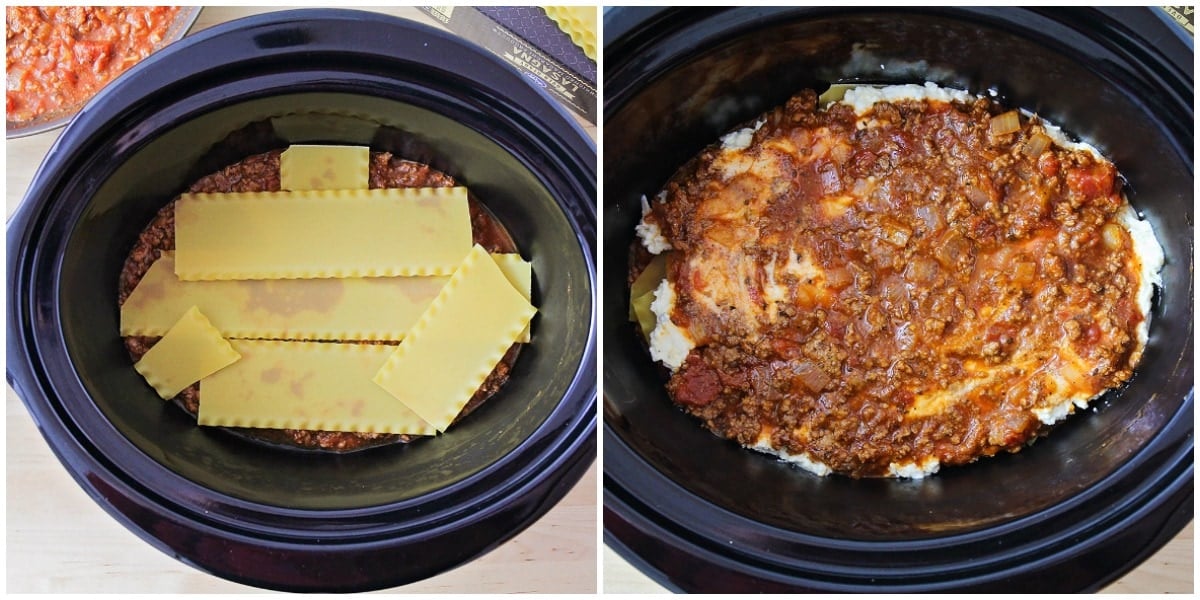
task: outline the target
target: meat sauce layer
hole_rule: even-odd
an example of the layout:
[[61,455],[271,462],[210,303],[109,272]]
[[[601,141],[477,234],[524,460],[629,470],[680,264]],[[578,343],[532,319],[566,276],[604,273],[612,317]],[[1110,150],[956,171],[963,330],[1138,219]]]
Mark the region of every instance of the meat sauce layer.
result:
[[181,10],[177,7],[153,6],[134,7],[29,6],[11,6],[6,8],[6,40],[7,82],[6,109],[8,121],[22,123],[42,117],[62,115],[81,105],[107,83],[147,56],[163,43],[174,20]]
[[[412,436],[396,434],[249,428],[229,428],[244,435],[263,442],[306,449],[337,451],[351,451],[385,444],[411,441]],[[219,193],[280,191],[279,163],[281,151],[273,151],[247,158],[198,180],[187,191],[193,193]],[[175,249],[174,205],[173,201],[160,210],[139,236],[122,269],[118,289],[118,303],[122,305],[161,253]],[[385,152],[371,152],[369,168],[369,188],[451,187],[457,184],[450,176],[426,165],[402,159]],[[493,253],[513,253],[518,251],[507,231],[474,198],[469,198],[469,207],[472,224],[473,241]],[[460,420],[497,392],[506,381],[521,344],[513,344],[454,421]],[[197,382],[179,394],[173,401],[194,416],[198,413],[202,385]],[[130,336],[123,339],[133,362],[137,362],[161,338]],[[390,343],[365,341],[357,343]]]
[[[892,475],[897,465],[962,464],[1003,451],[1016,452],[1046,429],[1037,412],[1088,399],[1129,379],[1142,350],[1136,332],[1144,316],[1135,301],[1141,271],[1128,230],[1119,221],[1127,207],[1114,166],[1090,153],[1051,145],[1039,120],[1009,115],[1011,127],[998,126],[1001,109],[984,98],[968,104],[913,100],[877,104],[865,115],[839,103],[819,111],[815,92],[805,91],[768,115],[745,150],[711,147],[681,168],[647,217],[671,243],[667,273],[678,297],[670,318],[697,344],[666,386],[673,400],[717,434],[747,444],[805,456],[854,477]],[[631,277],[645,264],[646,252],[636,251]]]

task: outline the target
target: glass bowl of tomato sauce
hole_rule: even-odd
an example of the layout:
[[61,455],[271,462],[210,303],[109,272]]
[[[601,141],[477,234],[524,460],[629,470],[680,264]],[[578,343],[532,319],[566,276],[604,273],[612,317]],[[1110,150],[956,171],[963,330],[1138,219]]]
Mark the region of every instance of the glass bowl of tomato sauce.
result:
[[200,14],[200,7],[141,6],[131,7],[105,6],[66,6],[62,7],[10,6],[6,8],[7,41],[6,46],[6,138],[37,134],[63,126],[101,89],[145,57],[186,35]]

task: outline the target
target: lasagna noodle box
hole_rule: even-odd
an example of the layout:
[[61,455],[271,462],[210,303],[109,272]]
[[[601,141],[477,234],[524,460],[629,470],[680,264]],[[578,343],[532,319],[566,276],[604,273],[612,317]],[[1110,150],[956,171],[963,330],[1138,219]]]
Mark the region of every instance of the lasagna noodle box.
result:
[[539,7],[500,7],[424,6],[419,8],[446,26],[450,30],[498,55],[519,70],[535,84],[548,92],[589,122],[595,124],[597,119],[597,66]]

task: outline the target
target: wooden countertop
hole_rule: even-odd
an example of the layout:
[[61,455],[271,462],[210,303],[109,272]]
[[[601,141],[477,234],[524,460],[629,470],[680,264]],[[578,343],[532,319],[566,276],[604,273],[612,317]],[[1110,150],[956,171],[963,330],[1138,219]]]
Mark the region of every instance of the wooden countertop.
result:
[[[7,592],[127,593],[132,592],[188,592],[225,593],[257,591],[251,587],[226,581],[190,567],[148,545],[102,510],[73,480],[52,453],[10,386],[6,395],[7,507]],[[594,463],[577,485],[539,521],[497,549],[472,562],[432,578],[388,591],[409,593],[596,592],[598,584],[597,467]],[[6,215],[10,215],[21,200],[36,169],[62,129],[6,142]],[[205,7],[192,32],[229,20],[273,9]],[[415,8],[371,9],[439,26],[436,22]],[[581,122],[594,140],[596,128]]]

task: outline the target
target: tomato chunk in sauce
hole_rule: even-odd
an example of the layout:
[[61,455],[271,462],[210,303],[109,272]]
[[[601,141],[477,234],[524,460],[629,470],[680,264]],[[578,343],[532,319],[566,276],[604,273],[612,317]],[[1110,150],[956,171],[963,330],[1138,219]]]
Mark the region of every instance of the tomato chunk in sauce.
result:
[[104,85],[147,56],[162,44],[181,8],[160,6],[126,7],[28,7],[10,6],[6,8],[7,121],[23,123],[42,117],[63,115],[84,103]]

